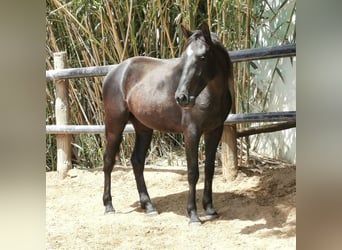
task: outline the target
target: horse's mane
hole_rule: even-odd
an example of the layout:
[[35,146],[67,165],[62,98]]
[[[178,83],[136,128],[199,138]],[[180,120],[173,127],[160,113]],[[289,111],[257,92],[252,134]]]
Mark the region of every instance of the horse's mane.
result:
[[220,53],[223,57],[224,61],[226,65],[224,66],[229,70],[230,76],[232,73],[232,65],[231,60],[229,56],[228,52],[225,46],[224,46],[219,38],[216,33],[211,32],[211,39],[215,48],[222,53]]
[[231,96],[232,104],[232,110],[234,114],[235,112],[235,97],[233,73],[233,65],[231,61],[230,57],[226,48],[222,43],[216,34],[211,32],[211,39],[216,49],[221,52],[219,54],[223,57],[219,57],[219,58],[223,58],[223,62],[225,69],[224,71],[226,75],[228,80],[227,85],[228,83],[229,91]]

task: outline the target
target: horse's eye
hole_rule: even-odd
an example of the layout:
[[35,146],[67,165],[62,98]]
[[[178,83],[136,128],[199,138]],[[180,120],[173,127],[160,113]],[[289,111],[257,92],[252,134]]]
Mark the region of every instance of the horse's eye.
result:
[[202,56],[199,57],[200,60],[204,60],[206,58],[204,55]]

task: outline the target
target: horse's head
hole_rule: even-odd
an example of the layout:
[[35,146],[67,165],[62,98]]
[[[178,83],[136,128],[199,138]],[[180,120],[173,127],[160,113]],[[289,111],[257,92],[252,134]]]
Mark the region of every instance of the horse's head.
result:
[[183,36],[187,39],[186,47],[182,54],[183,68],[178,87],[175,94],[175,98],[178,104],[183,108],[191,108],[195,103],[196,98],[214,76],[215,68],[214,64],[215,60],[213,51],[212,50],[212,45],[213,45],[208,25],[204,23],[201,27],[201,30],[197,30],[192,32],[181,26],[183,32]]

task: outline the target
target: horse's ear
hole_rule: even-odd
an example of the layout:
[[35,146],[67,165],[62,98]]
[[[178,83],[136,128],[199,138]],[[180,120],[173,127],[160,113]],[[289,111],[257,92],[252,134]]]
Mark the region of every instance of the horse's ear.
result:
[[212,42],[210,32],[209,27],[207,23],[202,23],[201,28],[202,33],[205,39],[208,44],[212,44]]
[[187,29],[182,25],[181,26],[182,32],[184,37],[187,39],[193,34],[193,32]]

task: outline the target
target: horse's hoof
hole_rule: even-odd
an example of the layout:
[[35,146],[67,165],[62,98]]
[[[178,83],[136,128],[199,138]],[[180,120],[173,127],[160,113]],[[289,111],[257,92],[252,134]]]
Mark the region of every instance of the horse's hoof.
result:
[[154,216],[158,215],[158,211],[153,207],[152,206],[147,208],[146,209],[145,211],[146,215],[150,216]]
[[215,214],[209,214],[205,215],[205,219],[208,220],[213,220],[219,218],[219,216],[216,212]]
[[158,214],[158,212],[155,207],[151,204],[148,204],[146,205],[142,208],[146,210],[145,211],[146,215],[151,216],[159,215]]
[[211,206],[209,206],[205,211],[205,219],[208,220],[212,220],[218,218],[219,216],[215,209]]
[[115,211],[111,211],[109,212],[105,212],[104,215],[110,215],[115,214]]
[[189,219],[190,217],[189,225],[193,225],[197,226],[202,224],[202,222],[198,216],[197,211],[193,211],[195,210],[191,211],[188,211]]
[[193,216],[190,218],[189,225],[194,226],[199,226],[203,223],[202,222],[199,218],[198,216]]
[[114,214],[115,212],[114,208],[112,207],[114,206],[109,205],[105,207],[105,214],[104,212],[105,215],[110,214]]
[[157,210],[153,210],[151,211],[146,211],[146,215],[150,217],[157,216],[159,214]]
[[196,221],[198,220],[194,221],[191,221],[190,219],[189,224],[191,226],[201,226],[202,224],[202,222],[200,220]]

